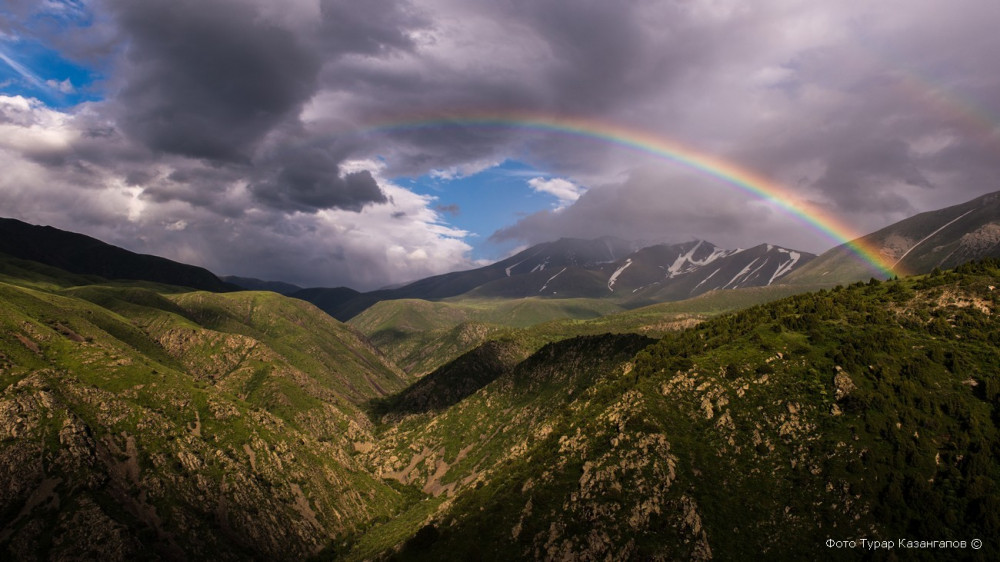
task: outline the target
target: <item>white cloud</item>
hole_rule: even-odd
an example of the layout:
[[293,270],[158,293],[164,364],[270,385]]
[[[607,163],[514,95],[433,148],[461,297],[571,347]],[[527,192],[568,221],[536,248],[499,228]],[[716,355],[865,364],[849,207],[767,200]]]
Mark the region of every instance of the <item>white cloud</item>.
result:
[[560,178],[550,178],[536,177],[528,180],[528,185],[536,192],[549,194],[555,196],[558,200],[557,209],[561,209],[575,202],[586,190],[583,188],[568,180]]
[[459,179],[475,175],[488,169],[493,168],[501,164],[504,160],[490,159],[481,159],[441,169],[435,169],[430,172],[431,177],[444,180],[450,180]]

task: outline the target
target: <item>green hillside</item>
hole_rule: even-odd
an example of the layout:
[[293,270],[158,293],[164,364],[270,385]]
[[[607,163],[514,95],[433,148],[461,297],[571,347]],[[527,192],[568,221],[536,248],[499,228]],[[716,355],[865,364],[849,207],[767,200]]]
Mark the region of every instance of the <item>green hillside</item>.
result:
[[[586,320],[557,320],[522,328],[474,322],[463,314],[479,305],[483,320],[518,316],[484,303],[417,303],[384,316],[382,330],[404,325],[415,334],[451,329],[451,344],[431,354],[441,364],[415,383],[356,332],[307,303],[272,293],[205,293],[139,282],[107,282],[17,260],[0,259],[0,549],[8,559],[252,559],[415,560],[610,559],[617,560],[848,559],[872,557],[863,549],[829,549],[827,540],[983,540],[983,548],[876,551],[874,558],[993,560],[1000,554],[1000,327],[995,320],[1000,297],[1000,262],[989,260],[921,277],[837,287],[781,298],[780,288],[718,294]],[[457,324],[433,329],[441,317]]]
[[774,285],[776,286],[714,291],[687,300],[645,305],[647,301],[627,304],[630,310],[607,299],[477,299],[457,298],[442,302],[408,299],[379,302],[347,323],[367,336],[378,349],[412,375],[418,376],[428,373],[489,340],[514,338],[533,350],[547,343],[575,336],[609,333],[639,333],[656,336],[695,325],[706,318],[830,285]]
[[[408,502],[404,493],[363,471],[354,458],[356,443],[368,442],[371,426],[358,404],[405,386],[401,373],[362,343],[353,332],[305,302],[262,293],[157,292],[146,286],[90,285],[59,289],[82,280],[44,267],[7,262],[0,289],[0,547],[6,559],[147,558],[151,552],[165,558],[278,559],[301,558],[326,546],[330,539],[351,534],[375,518],[389,516]],[[19,284],[10,276],[19,268],[28,272]]]
[[605,300],[591,299],[483,299],[458,298],[438,302],[413,299],[381,301],[350,320],[348,324],[367,336],[374,345],[409,374],[424,375],[488,340],[511,332],[511,328],[522,328],[556,320],[571,319],[592,319],[624,310],[621,306]]
[[993,317],[998,306],[998,263],[990,262],[920,279],[857,285],[798,296],[712,319],[648,346],[627,336],[571,339],[545,348],[462,401],[438,414],[414,414],[386,427],[368,460],[377,472],[417,486],[432,497],[360,538],[353,552],[359,558],[388,547],[398,559],[740,559],[751,553],[789,560],[865,558],[865,551],[827,549],[827,539],[983,540],[982,550],[907,551],[899,557],[988,560],[997,557],[1000,532],[1000,377],[1000,331]]

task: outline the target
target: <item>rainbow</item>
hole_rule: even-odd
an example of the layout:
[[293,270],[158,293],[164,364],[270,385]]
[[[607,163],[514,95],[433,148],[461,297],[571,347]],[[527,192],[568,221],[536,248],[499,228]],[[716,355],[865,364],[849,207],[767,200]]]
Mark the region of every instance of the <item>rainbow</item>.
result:
[[787,188],[753,171],[717,157],[686,147],[674,140],[645,131],[591,118],[562,116],[521,111],[501,111],[497,112],[465,112],[381,121],[363,129],[362,133],[372,133],[468,126],[514,128],[559,133],[594,139],[646,153],[677,164],[723,182],[774,204],[838,244],[842,244],[881,275],[888,277],[894,275],[893,265],[882,256],[878,248],[863,240],[854,230],[830,213],[799,199]]

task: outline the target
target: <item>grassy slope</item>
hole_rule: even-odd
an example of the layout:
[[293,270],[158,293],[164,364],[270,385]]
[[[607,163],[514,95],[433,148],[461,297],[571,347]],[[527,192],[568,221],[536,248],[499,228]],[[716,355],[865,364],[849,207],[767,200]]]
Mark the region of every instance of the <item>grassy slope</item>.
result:
[[6,262],[0,290],[0,484],[0,550],[15,558],[134,556],[156,552],[163,556],[243,559],[249,556],[298,558],[325,546],[331,537],[353,534],[377,517],[387,517],[407,503],[406,491],[369,476],[354,459],[354,443],[370,441],[370,426],[357,404],[404,386],[402,375],[359,341],[351,331],[308,304],[270,294],[159,293],[142,284],[66,287],[90,280],[27,264]]
[[489,339],[511,332],[510,328],[520,328],[555,320],[594,318],[623,310],[620,306],[610,301],[594,299],[478,299],[459,298],[436,302],[410,299],[379,302],[347,323],[364,334],[381,350],[407,372],[416,375],[428,373]]
[[826,538],[984,539],[983,550],[906,552],[935,559],[995,559],[1000,533],[1000,377],[1000,332],[995,321],[1000,271],[994,264],[965,268],[964,273],[845,288],[798,296],[714,319],[668,337],[636,354],[613,340],[570,340],[547,347],[514,370],[438,415],[411,416],[387,428],[373,461],[387,474],[417,485],[438,497],[415,504],[405,517],[374,529],[357,543],[355,555],[365,556],[392,545],[401,559],[479,558],[500,560],[527,557],[738,559],[751,552],[781,559],[862,557],[863,552],[825,549]]
[[[359,538],[350,558],[368,557],[414,533],[431,515],[444,495],[454,496],[460,491],[477,490],[494,481],[507,481],[512,463],[519,462],[540,443],[548,443],[554,431],[562,432],[568,406],[587,393],[596,381],[613,373],[621,373],[625,363],[640,349],[654,341],[638,335],[604,335],[586,337],[550,344],[497,378],[477,392],[437,415],[423,414],[408,416],[398,423],[385,426],[374,449],[366,457],[376,473],[419,487],[429,497],[411,508],[409,514],[373,529]],[[447,511],[438,515],[446,518],[452,511]]]
[[[172,292],[144,284],[80,286],[92,280],[0,261],[0,423],[0,550],[50,557],[135,557],[151,549],[176,558],[301,558],[322,548],[325,557],[427,559],[604,558],[619,559],[737,559],[754,552],[785,559],[862,557],[862,552],[826,550],[826,538],[984,539],[982,551],[930,552],[933,558],[996,559],[1000,503],[1000,333],[995,320],[1000,272],[997,262],[962,267],[961,272],[805,294],[706,320],[684,331],[648,331],[665,336],[658,342],[632,334],[571,337],[591,330],[622,331],[695,319],[689,307],[715,303],[714,312],[774,297],[774,292],[709,295],[701,304],[675,303],[587,322],[552,323],[502,334],[498,367],[450,400],[415,399],[383,402],[401,414],[374,428],[360,413],[361,403],[402,387],[404,378],[347,329],[308,305],[261,292],[230,295]],[[460,381],[467,366],[454,362],[428,380]],[[517,364],[517,355],[542,348]]]
[[492,300],[452,299],[446,302],[433,302],[414,299],[380,302],[348,323],[368,336],[374,345],[409,373],[419,376],[428,373],[489,340],[514,338],[538,348],[546,343],[575,336],[608,333],[641,333],[655,336],[691,326],[708,317],[828,286],[797,285],[715,291],[688,300],[655,304],[627,310],[609,300],[583,299],[538,299]]

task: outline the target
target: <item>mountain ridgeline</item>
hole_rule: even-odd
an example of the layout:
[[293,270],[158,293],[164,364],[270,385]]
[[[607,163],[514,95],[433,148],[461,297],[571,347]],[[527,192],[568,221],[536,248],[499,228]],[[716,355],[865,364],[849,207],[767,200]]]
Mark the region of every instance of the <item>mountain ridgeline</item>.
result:
[[103,242],[91,237],[46,226],[36,226],[13,219],[0,218],[0,253],[14,257],[41,263],[80,275],[91,275],[106,279],[141,280],[219,292],[239,290],[238,286],[224,282],[206,269],[173,261],[160,257],[135,253]]
[[398,288],[361,293],[345,288],[310,288],[291,295],[312,302],[341,321],[349,320],[380,301],[406,299],[438,300],[451,298],[498,299],[539,297],[551,299],[582,298],[608,300],[627,310],[655,303],[684,300],[713,291],[782,285],[809,288],[818,285],[831,286],[875,278],[886,278],[886,273],[857,256],[854,246],[870,248],[899,275],[927,273],[936,267],[947,269],[977,258],[1000,257],[1000,191],[955,206],[916,215],[817,256],[810,253],[764,244],[747,249],[726,250],[702,240],[647,246],[610,237],[591,240],[567,239],[536,245],[500,262],[478,269],[429,277]]
[[769,286],[816,256],[811,254],[764,244],[748,249],[726,250],[700,240],[679,244],[664,244],[638,248],[636,244],[609,237],[591,240],[565,239],[534,246],[504,260],[482,268],[430,277],[398,288],[359,293],[344,288],[330,289],[307,289],[290,295],[312,302],[336,318],[347,321],[379,301],[405,299],[437,300],[452,297],[499,299],[516,299],[533,297],[606,299],[630,308],[658,302],[690,298],[714,290]]
[[[993,192],[959,205],[919,214],[862,237],[859,241],[863,247],[875,248],[880,256],[900,275],[927,273],[936,268],[952,268],[972,260],[1000,256],[1000,192]],[[785,277],[782,283],[849,283],[881,274],[862,261],[845,245],[827,251],[817,259]]]

